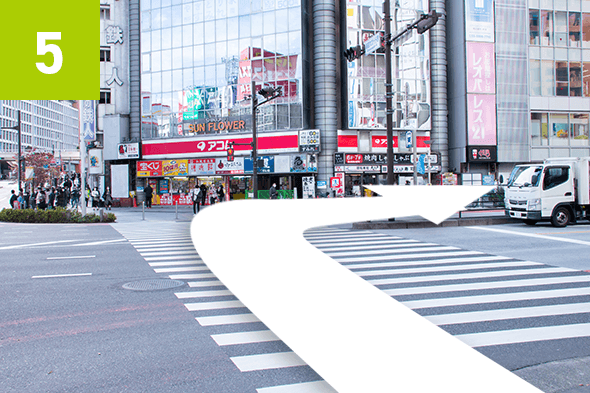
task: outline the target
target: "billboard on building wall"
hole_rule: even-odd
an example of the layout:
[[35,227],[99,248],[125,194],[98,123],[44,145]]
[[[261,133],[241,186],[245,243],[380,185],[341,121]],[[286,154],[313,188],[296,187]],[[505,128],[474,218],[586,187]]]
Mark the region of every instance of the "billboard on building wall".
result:
[[495,94],[495,56],[493,43],[471,42],[466,42],[467,68],[467,93],[474,93]]
[[494,0],[465,0],[465,27],[466,39],[467,41],[490,42],[494,42]]
[[96,140],[96,112],[95,101],[89,100],[84,100],[79,102],[81,107],[80,112],[80,125],[81,139],[87,142]]
[[496,145],[496,110],[495,95],[477,94],[467,94],[468,122],[468,145]]

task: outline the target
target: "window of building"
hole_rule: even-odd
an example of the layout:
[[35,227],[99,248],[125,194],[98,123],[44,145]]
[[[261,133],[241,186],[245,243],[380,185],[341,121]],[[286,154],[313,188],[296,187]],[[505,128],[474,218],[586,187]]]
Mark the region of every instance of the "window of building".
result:
[[109,89],[101,89],[100,94],[100,99],[99,104],[111,104],[111,90]]
[[580,47],[581,45],[580,33],[581,33],[580,25],[580,21],[581,17],[579,12],[569,12],[569,47]]
[[111,48],[109,47],[101,47],[100,50],[100,61],[103,62],[111,62]]
[[553,146],[567,146],[568,144],[569,126],[568,122],[569,118],[568,114],[554,113],[550,113],[549,144]]
[[529,13],[529,23],[530,41],[530,45],[539,45],[539,11],[537,10],[530,10]]
[[556,91],[556,96],[569,96],[569,88],[568,84],[569,78],[568,65],[567,61],[555,61]]
[[555,71],[553,61],[549,60],[543,60],[541,63],[541,79],[542,89],[541,96],[555,96],[555,79],[554,75]]
[[110,20],[110,5],[101,5],[100,8],[100,19],[103,20]]
[[584,97],[590,97],[590,64],[589,62],[585,62],[584,64],[583,62],[583,73],[582,71],[583,79],[583,93]]
[[547,46],[553,46],[553,12],[551,11],[541,10],[542,33],[541,44]]
[[573,146],[588,146],[589,142],[589,116],[587,113],[583,114],[579,113],[580,114],[570,114],[570,144]]
[[539,60],[530,60],[530,94],[534,96],[541,96],[541,68]]
[[554,35],[555,41],[555,46],[567,46],[568,42],[568,23],[567,12],[563,11],[555,11],[555,22],[554,26],[555,36]]
[[570,96],[577,96],[582,97],[582,70],[580,62],[570,62],[569,66],[570,84]]
[[582,16],[582,47],[589,48],[590,48],[590,13],[583,13]]

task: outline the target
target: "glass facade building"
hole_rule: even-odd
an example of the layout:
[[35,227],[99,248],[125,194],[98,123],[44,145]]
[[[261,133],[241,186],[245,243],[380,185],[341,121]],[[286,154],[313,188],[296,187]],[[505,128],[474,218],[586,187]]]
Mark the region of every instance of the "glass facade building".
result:
[[[395,43],[392,55],[392,77],[394,85],[394,110],[393,129],[411,129],[430,130],[430,103],[429,33],[419,34],[413,30]],[[386,129],[385,76],[385,53],[373,53],[348,64],[347,72],[348,94],[348,129]],[[358,1],[348,1],[346,11],[347,47],[361,45],[373,35],[384,33],[382,0],[368,0]],[[428,0],[404,0],[391,2],[391,31],[395,32],[416,20],[419,15],[429,11]]]
[[[304,128],[302,69],[302,8],[300,0],[141,0],[141,96],[142,139],[189,137],[201,134],[237,132],[249,130],[251,112],[249,99],[252,79],[257,89],[268,86],[283,88],[283,96],[260,108],[257,122],[259,131],[296,130]],[[237,129],[223,126],[235,120],[242,120],[246,127]],[[207,122],[224,120],[221,127],[206,127]]]

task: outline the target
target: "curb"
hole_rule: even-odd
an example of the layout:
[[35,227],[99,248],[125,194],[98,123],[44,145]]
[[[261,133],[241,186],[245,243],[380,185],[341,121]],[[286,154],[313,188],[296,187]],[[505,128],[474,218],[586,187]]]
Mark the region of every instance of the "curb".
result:
[[517,222],[513,219],[504,217],[481,217],[479,218],[470,218],[452,219],[444,221],[438,225],[426,220],[422,221],[393,221],[359,222],[351,224],[353,229],[416,229],[423,228],[446,227],[471,226],[482,225],[497,225]]

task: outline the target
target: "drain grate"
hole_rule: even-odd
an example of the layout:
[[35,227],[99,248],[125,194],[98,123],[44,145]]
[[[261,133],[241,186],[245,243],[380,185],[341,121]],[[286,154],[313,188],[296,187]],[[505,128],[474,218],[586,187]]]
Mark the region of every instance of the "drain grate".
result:
[[123,287],[125,289],[139,291],[146,291],[167,289],[179,287],[185,284],[183,281],[164,279],[152,279],[150,280],[145,280],[132,282],[124,284]]

